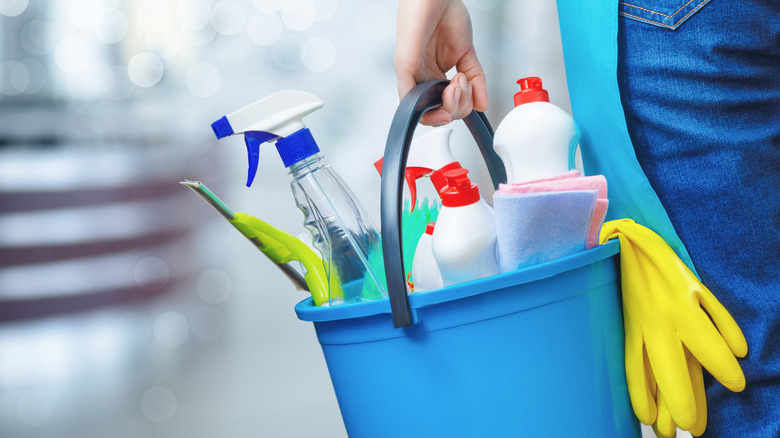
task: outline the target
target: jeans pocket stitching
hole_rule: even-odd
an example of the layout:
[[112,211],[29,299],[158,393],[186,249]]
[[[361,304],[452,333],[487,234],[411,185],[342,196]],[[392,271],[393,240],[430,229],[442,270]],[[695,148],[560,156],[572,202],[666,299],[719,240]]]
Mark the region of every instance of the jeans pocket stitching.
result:
[[650,13],[660,15],[668,18],[672,18],[685,8],[687,6],[695,0],[690,0],[682,6],[676,11],[670,15],[665,14],[639,6],[630,4],[625,2],[621,2],[619,3],[629,7],[635,8],[646,11]]
[[[624,11],[620,11],[619,14],[639,21],[645,22],[674,30],[692,14],[699,10],[702,6],[711,0],[702,0],[702,1],[693,7],[692,7],[690,11],[678,20],[670,24],[635,15],[630,14]],[[687,3],[671,15],[665,14],[638,6],[623,2],[618,2],[627,7],[643,10],[652,14],[656,14],[668,18],[672,18],[687,6],[695,0],[689,0]]]

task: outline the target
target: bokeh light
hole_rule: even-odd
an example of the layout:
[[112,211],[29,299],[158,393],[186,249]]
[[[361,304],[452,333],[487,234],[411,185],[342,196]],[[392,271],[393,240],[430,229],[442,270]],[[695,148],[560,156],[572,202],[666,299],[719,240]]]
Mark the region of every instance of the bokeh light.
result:
[[323,72],[331,68],[335,62],[336,54],[336,50],[332,42],[326,38],[318,36],[310,39],[303,43],[301,50],[301,58],[303,63],[306,68],[313,72]]
[[207,26],[211,19],[211,5],[205,0],[180,0],[177,5],[176,14],[177,21],[182,28],[188,30],[198,30]]
[[68,37],[63,39],[55,46],[54,57],[57,66],[62,70],[69,73],[74,73],[82,71],[91,60],[91,51],[84,41],[75,37]]
[[317,18],[316,6],[313,1],[309,0],[288,1],[283,5],[281,15],[284,25],[291,30],[296,31],[304,31],[312,27]]
[[36,56],[44,55],[53,49],[55,41],[51,38],[52,30],[52,26],[44,20],[33,20],[24,26],[20,34],[19,44],[30,54]]
[[111,44],[117,43],[123,40],[128,33],[129,25],[128,19],[124,13],[115,9],[110,9],[104,13],[98,26],[94,28],[94,33],[97,39],[104,43]]
[[197,97],[204,98],[212,96],[218,91],[221,86],[221,73],[213,64],[207,63],[197,63],[188,69],[185,79],[186,86],[190,93]]
[[268,14],[272,14],[277,12],[281,9],[281,5],[285,0],[252,0],[253,6],[260,12]]
[[65,90],[68,94],[68,97],[75,100],[86,101],[101,95],[103,90],[110,81],[105,74],[106,68],[101,65],[91,65],[90,68],[85,68],[84,71],[70,73],[60,76],[64,83]]
[[177,312],[170,311],[159,315],[155,321],[153,327],[154,338],[162,345],[166,347],[177,347],[181,345],[188,339],[189,333],[189,327],[187,319],[184,316]]
[[81,29],[90,30],[98,26],[99,23],[103,14],[103,6],[100,0],[71,0],[68,6],[68,14],[71,22]]
[[12,61],[6,61],[0,64],[0,87],[0,92],[6,95],[17,95],[24,92],[28,88],[30,77],[29,72],[26,66],[20,62],[11,60]]
[[196,284],[197,295],[207,304],[220,304],[226,301],[229,297],[232,291],[232,282],[230,278],[224,271],[216,269],[210,269],[203,272],[199,277]]
[[280,39],[283,32],[283,25],[279,17],[274,14],[268,14],[259,12],[251,16],[247,24],[247,31],[250,38],[255,44],[262,46],[267,46],[276,42]]
[[175,415],[177,408],[177,399],[173,392],[168,388],[160,386],[161,387],[154,387],[146,391],[142,398],[141,405],[142,411],[149,420],[157,422],[164,422],[169,420]]
[[23,13],[27,8],[28,4],[28,0],[3,0],[0,4],[0,14],[10,17],[14,17],[19,15]]
[[[136,283],[141,289],[152,292],[160,290],[165,287],[170,277],[170,270],[166,262],[160,258],[155,256],[147,256],[142,259],[135,265],[134,272],[134,278]],[[130,78],[138,85],[131,72],[130,73]]]
[[157,84],[162,77],[164,68],[162,62],[158,56],[150,52],[141,52],[132,57],[128,65],[128,75],[133,83],[141,87],[151,87]]
[[326,21],[331,19],[335,14],[338,8],[338,0],[318,0],[316,4],[316,21]]
[[220,35],[233,35],[239,33],[243,28],[246,19],[244,9],[238,2],[231,0],[223,0],[213,6],[211,14],[211,25]]
[[168,3],[157,0],[145,0],[138,5],[136,12],[136,21],[138,26],[142,29],[150,33],[163,32],[169,29],[171,25],[172,16],[172,12]]

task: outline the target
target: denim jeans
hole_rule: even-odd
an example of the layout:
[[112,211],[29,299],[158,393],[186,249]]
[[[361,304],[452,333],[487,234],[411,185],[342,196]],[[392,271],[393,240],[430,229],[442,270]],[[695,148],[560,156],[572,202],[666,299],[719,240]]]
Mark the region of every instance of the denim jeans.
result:
[[739,360],[748,381],[744,392],[731,393],[705,372],[709,416],[705,437],[780,437],[780,3],[776,0],[628,0],[620,3],[618,37],[618,81],[628,129],[639,162],[689,253],[702,281],[731,313],[745,334],[750,349],[746,358]]

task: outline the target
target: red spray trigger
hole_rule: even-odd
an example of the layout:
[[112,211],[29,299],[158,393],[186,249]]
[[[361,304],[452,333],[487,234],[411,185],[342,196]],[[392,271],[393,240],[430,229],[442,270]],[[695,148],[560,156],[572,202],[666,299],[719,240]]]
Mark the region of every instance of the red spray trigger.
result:
[[[414,211],[416,204],[417,191],[416,190],[416,180],[433,172],[433,169],[421,167],[407,167],[405,173],[405,179],[411,195],[411,211]],[[382,174],[383,158],[381,158],[375,162],[374,165],[381,177]]]
[[408,186],[410,191],[411,197],[411,211],[414,211],[416,204],[416,198],[417,194],[416,189],[416,180],[432,172],[434,170],[429,168],[417,167],[407,167],[405,177]]

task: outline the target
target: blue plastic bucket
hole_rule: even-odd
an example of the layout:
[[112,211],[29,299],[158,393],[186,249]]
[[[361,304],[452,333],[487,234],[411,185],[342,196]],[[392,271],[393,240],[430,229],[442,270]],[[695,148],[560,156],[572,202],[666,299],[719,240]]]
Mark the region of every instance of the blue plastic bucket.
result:
[[[620,244],[613,242],[571,256],[508,273],[425,292],[407,294],[401,242],[402,181],[412,135],[422,113],[441,104],[441,94],[448,81],[433,81],[417,85],[403,98],[391,125],[382,168],[382,242],[389,299],[317,308],[310,298],[295,306],[299,319],[313,322],[322,348],[348,434],[352,437],[505,437],[535,436],[621,438],[639,437],[640,430],[629,401],[624,370],[624,339],[617,263]],[[473,112],[464,120],[478,144],[495,187],[506,179],[503,166],[492,148],[492,129],[483,114]]]
[[554,261],[512,272],[432,291],[410,294],[410,302],[417,324],[395,329],[388,300],[316,308],[310,298],[299,303],[295,309],[300,320],[313,321],[330,373],[347,432],[350,437],[505,437],[509,436],[612,437],[639,437],[639,427],[629,402],[624,371],[624,342],[617,262],[618,245],[617,241]]

